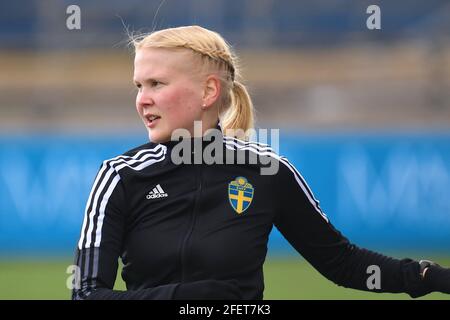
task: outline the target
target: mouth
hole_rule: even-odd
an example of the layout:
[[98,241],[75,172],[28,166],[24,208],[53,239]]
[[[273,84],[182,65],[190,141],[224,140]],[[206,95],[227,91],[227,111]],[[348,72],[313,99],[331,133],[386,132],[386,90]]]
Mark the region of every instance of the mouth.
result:
[[156,115],[148,114],[150,115],[144,115],[145,123],[147,127],[153,127],[160,118],[161,120],[161,117]]

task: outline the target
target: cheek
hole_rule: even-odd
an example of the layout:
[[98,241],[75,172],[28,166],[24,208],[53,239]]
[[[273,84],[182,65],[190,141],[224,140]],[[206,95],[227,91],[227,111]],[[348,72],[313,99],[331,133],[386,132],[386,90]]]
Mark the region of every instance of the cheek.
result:
[[190,88],[181,88],[171,96],[171,105],[174,110],[179,113],[185,116],[190,117],[188,116],[195,117],[196,113],[200,110],[200,105],[201,103],[197,93]]
[[139,94],[140,93],[136,94],[135,105],[137,111],[140,115],[142,112],[142,108],[140,107],[139,100],[140,96],[139,98]]
[[182,88],[177,90],[168,90],[160,95],[158,99],[155,99],[156,105],[158,105],[163,113],[168,116],[173,120],[184,117],[188,108],[188,96]]

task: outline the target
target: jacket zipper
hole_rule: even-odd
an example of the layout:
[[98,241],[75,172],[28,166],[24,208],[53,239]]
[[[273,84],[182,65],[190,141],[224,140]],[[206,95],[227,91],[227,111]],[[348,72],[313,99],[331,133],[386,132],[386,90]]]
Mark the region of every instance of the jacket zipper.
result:
[[196,175],[198,179],[198,185],[195,196],[193,209],[191,213],[191,217],[190,224],[189,228],[184,238],[181,249],[181,280],[183,283],[186,279],[187,267],[187,252],[188,246],[187,248],[188,243],[193,231],[196,220],[196,213],[199,201],[200,196],[202,191],[202,178],[201,165],[193,165],[195,168]]

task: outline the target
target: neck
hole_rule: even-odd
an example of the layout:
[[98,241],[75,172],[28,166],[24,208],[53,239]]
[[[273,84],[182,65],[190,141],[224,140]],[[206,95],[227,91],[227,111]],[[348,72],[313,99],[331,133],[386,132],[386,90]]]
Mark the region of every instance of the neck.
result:
[[[221,125],[219,121],[216,122],[214,126],[207,127],[203,128],[201,121],[194,121],[194,127],[193,132],[189,132],[189,134],[185,135],[181,134],[172,136],[172,140],[167,141],[161,143],[168,146],[172,146],[182,141],[188,140],[192,140],[192,142],[199,141],[204,141],[204,142],[221,140],[223,137]],[[187,133],[189,131],[184,130],[184,133]]]

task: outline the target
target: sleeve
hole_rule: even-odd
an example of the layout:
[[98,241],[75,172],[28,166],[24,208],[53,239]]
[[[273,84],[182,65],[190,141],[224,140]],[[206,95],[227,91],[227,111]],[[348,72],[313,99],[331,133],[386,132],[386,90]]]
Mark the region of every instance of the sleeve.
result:
[[89,196],[86,206],[82,229],[75,256],[75,274],[72,293],[72,300],[97,299],[172,299],[177,284],[173,284],[133,291],[115,291],[113,288],[117,273],[118,261],[123,245],[123,238],[125,227],[126,200],[124,186],[119,174],[115,169],[114,162],[105,161],[98,172]]
[[[353,244],[337,230],[333,226],[321,209],[318,202],[303,178],[293,165],[285,158],[280,158],[280,168],[276,178],[280,201],[274,224],[280,232],[297,251],[317,270],[328,279],[341,286],[360,290],[376,292],[407,293],[414,298],[431,292],[420,277],[420,267],[418,262],[410,259],[398,260],[366,249],[360,248]],[[380,284],[375,287],[367,285],[375,266],[379,270],[380,278]]]

